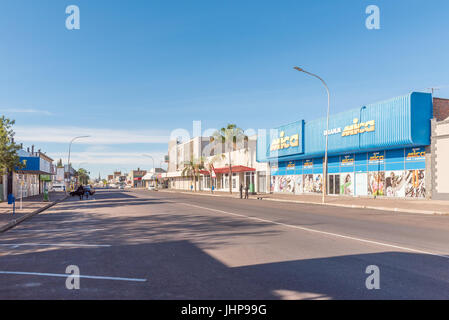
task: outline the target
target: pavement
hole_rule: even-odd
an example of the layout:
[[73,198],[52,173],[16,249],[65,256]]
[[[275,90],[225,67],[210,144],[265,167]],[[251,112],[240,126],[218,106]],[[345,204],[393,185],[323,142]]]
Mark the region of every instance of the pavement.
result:
[[[86,201],[70,197],[0,235],[0,299],[292,299],[449,299],[449,216],[423,215],[353,208],[342,208],[282,202],[251,200],[138,190],[126,192],[118,190],[97,190],[95,196]],[[372,265],[378,268],[380,289],[367,289],[366,284]],[[79,275],[79,289],[70,290],[75,284],[75,278],[69,278],[78,267]]]
[[0,232],[4,231],[9,226],[19,223],[25,219],[29,216],[36,213],[45,208],[52,205],[57,202],[60,201],[66,197],[66,194],[63,192],[49,192],[49,201],[45,202],[43,200],[43,194],[27,197],[22,199],[22,210],[20,207],[20,199],[16,199],[15,213],[13,215],[13,206],[6,201],[0,203]]
[[[341,196],[326,196],[324,205],[322,202],[322,195],[318,194],[304,194],[300,195],[286,194],[277,194],[256,194],[250,195],[250,198],[260,198],[261,200],[274,201],[308,204],[314,204],[338,207],[357,208],[411,213],[426,214],[449,215],[449,201],[424,199],[403,199],[384,197],[363,197]],[[159,192],[172,192],[203,195],[236,198],[240,197],[238,192],[233,192],[232,196],[229,192],[218,191],[212,194],[208,191],[200,191],[194,192],[186,190],[160,189]]]

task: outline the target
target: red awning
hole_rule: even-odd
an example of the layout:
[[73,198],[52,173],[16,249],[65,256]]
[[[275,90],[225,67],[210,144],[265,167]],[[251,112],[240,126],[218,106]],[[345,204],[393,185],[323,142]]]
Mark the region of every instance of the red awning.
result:
[[135,176],[134,181],[138,181],[142,180],[142,177],[136,177]]
[[[256,171],[256,169],[244,166],[232,166],[232,172],[234,173],[247,172],[251,172]],[[229,167],[224,167],[222,168],[215,168],[214,171],[217,174],[224,174],[229,173]],[[204,175],[209,175],[209,172],[204,170],[201,170],[200,173]]]

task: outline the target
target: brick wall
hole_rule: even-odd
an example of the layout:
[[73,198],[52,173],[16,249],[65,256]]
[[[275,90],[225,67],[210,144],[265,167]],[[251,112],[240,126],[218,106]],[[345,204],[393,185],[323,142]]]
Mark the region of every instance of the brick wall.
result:
[[435,98],[433,100],[433,114],[437,121],[441,121],[445,120],[449,118],[449,99]]

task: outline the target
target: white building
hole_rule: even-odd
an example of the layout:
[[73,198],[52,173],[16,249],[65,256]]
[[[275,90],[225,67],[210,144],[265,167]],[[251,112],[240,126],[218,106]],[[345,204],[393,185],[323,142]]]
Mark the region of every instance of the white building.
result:
[[211,190],[212,185],[216,191],[229,191],[229,175],[232,170],[232,178],[231,183],[233,192],[238,192],[241,183],[244,186],[248,185],[251,192],[255,192],[264,193],[269,192],[270,172],[268,164],[256,162],[256,142],[257,136],[252,136],[239,147],[234,146],[234,150],[230,152],[224,152],[223,146],[214,144],[209,137],[196,137],[184,143],[180,143],[176,141],[169,141],[168,160],[168,172],[162,176],[168,179],[168,187],[173,189],[188,190],[194,189],[193,181],[192,177],[182,175],[185,162],[193,160],[195,161],[202,160],[204,164],[204,168],[200,172],[199,180],[196,185],[197,190]]

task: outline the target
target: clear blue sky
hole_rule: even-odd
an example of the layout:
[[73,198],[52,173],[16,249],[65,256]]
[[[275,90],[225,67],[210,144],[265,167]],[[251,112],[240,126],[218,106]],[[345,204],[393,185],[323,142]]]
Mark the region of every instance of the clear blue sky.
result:
[[[324,116],[327,98],[319,81],[291,69],[296,64],[323,76],[332,91],[332,113],[434,86],[446,86],[435,95],[449,98],[449,0],[383,0],[255,1],[235,0],[155,1],[54,0],[24,1],[2,1],[0,13],[0,113],[16,119],[17,139],[27,146],[33,144],[54,157],[66,160],[69,137],[82,134],[91,134],[92,138],[77,142],[73,149],[74,167],[87,167],[95,177],[100,171],[103,176],[115,169],[128,170],[137,166],[148,168],[152,166],[150,159],[142,157],[142,153],[154,154],[158,167],[162,156],[167,153],[166,137],[176,128],[192,129],[192,120],[202,120],[203,129],[221,127],[232,121],[243,128],[268,128],[301,119],[309,120]],[[81,16],[81,29],[69,31],[65,27],[65,7],[72,4],[79,5]],[[370,3],[380,7],[381,30],[368,30],[365,26],[365,9]]]

